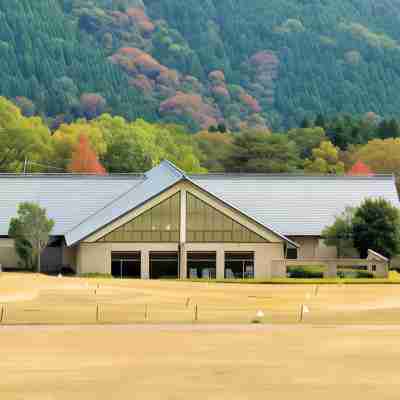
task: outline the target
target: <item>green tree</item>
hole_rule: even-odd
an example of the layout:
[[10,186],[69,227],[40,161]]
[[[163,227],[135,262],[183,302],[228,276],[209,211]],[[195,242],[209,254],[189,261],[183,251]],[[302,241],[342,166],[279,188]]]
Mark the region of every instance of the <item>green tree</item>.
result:
[[323,141],[318,148],[312,150],[312,155],[311,159],[307,159],[304,164],[304,168],[306,172],[326,174],[333,174],[340,175],[344,174],[344,163],[339,160],[339,150],[332,143],[328,141]]
[[391,258],[398,254],[400,250],[400,217],[398,209],[385,199],[381,198],[379,199],[366,199],[359,208],[355,212],[353,223],[353,235],[355,248],[359,250],[361,257],[367,257],[369,248],[389,258]]
[[296,171],[300,163],[299,153],[296,144],[285,135],[279,134],[268,134],[261,132],[248,131],[234,137],[234,147],[230,157],[225,162],[227,171],[238,172],[271,173],[284,173]]
[[[54,226],[54,222],[52,219],[48,219],[46,210],[42,208],[36,203],[24,202],[19,205],[17,213],[17,217],[12,219],[10,223],[10,236],[16,238],[18,243],[23,239],[31,246],[31,253],[29,258],[36,261],[37,271],[41,273],[41,254],[43,250],[47,245],[49,240],[49,236]],[[28,246],[25,246],[25,250],[29,250]],[[12,236],[13,233],[16,236]]]
[[325,228],[322,234],[324,241],[327,246],[333,246],[337,248],[338,257],[342,257],[344,254],[344,250],[350,248],[354,248],[353,235],[353,221],[354,217],[355,209],[351,207],[347,207],[343,213],[336,217],[335,222],[330,226]]
[[5,172],[22,172],[25,159],[37,162],[43,162],[47,160],[52,151],[50,140],[50,131],[40,118],[36,117],[25,118],[14,104],[0,96],[0,171]]
[[33,268],[33,252],[32,247],[29,241],[25,239],[22,228],[21,223],[18,219],[12,218],[9,229],[8,233],[10,237],[14,239],[14,246],[17,254],[20,259],[23,268],[29,270]]
[[294,141],[297,145],[299,149],[300,153],[300,157],[305,159],[311,157],[313,149],[319,147],[322,142],[327,140],[324,129],[320,127],[314,127],[312,128],[302,128],[292,129],[288,131],[288,136],[290,140]]

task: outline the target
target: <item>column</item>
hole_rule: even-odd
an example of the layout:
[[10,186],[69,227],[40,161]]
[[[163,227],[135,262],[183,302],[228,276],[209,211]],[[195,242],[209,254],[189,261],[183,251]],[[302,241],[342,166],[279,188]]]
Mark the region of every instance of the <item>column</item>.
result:
[[184,243],[183,242],[180,246],[180,279],[185,280],[183,279],[187,279],[187,254],[186,247]]
[[147,250],[142,250],[141,253],[141,279],[150,279],[150,258],[149,251]]
[[325,274],[324,275],[325,278],[336,278],[337,276],[337,264],[335,263],[327,263],[327,270]]
[[216,272],[217,280],[223,280],[225,277],[225,254],[224,249],[219,249],[218,248],[216,258],[217,256],[217,260]]

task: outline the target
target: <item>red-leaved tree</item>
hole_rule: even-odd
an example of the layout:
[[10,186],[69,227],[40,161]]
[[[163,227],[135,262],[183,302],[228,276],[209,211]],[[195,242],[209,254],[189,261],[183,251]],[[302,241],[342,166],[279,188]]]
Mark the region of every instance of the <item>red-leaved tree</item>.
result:
[[356,162],[348,173],[349,176],[373,176],[374,174],[372,170],[364,163],[361,161],[357,161],[359,162]]
[[75,145],[72,157],[72,159],[68,167],[68,171],[74,173],[87,173],[99,175],[106,175],[106,170],[99,161],[95,152],[92,147],[88,138],[86,134],[80,134],[78,143]]

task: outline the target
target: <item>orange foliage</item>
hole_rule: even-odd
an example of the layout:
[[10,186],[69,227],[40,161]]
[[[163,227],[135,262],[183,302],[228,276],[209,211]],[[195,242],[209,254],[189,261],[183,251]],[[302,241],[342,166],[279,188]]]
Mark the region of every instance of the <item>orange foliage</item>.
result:
[[151,92],[154,88],[154,82],[146,77],[146,76],[142,74],[138,74],[135,79],[131,79],[129,80],[129,84],[147,93]]
[[221,85],[216,86],[212,87],[212,91],[214,95],[220,96],[225,98],[229,98],[230,96],[230,94],[228,90],[225,86]]
[[177,92],[176,94],[160,104],[160,113],[173,113],[179,115],[186,114],[193,118],[193,120],[197,121],[202,128],[208,128],[209,126],[217,124],[218,112],[212,105],[205,103],[200,95]]
[[349,176],[373,176],[374,174],[373,172],[366,164],[361,161],[357,161],[348,173]]
[[95,151],[91,148],[90,142],[86,134],[81,134],[79,137],[79,141],[74,148],[71,161],[68,167],[68,171],[75,173],[87,173],[99,175],[106,175],[106,171],[97,158]]
[[141,8],[129,8],[126,12],[126,13],[139,27],[142,32],[149,33],[154,32],[155,28],[154,24],[153,24],[145,13],[145,11]]
[[255,98],[244,92],[240,94],[240,100],[251,109],[254,113],[258,113],[262,111],[262,110],[258,102]]
[[92,118],[100,114],[104,111],[106,105],[106,101],[101,95],[94,93],[83,93],[80,99],[81,107],[87,117]]
[[169,69],[162,65],[149,54],[141,50],[136,48],[125,47],[120,49],[111,57],[111,61],[124,67],[129,73],[133,74],[138,72],[150,77],[153,78],[164,72]]
[[219,70],[215,70],[215,71],[210,72],[209,76],[208,76],[210,80],[220,82],[225,82],[225,76],[223,71]]
[[272,52],[267,50],[265,51],[261,51],[253,55],[250,59],[250,63],[258,67],[262,67],[267,65],[276,66],[280,63],[278,57]]

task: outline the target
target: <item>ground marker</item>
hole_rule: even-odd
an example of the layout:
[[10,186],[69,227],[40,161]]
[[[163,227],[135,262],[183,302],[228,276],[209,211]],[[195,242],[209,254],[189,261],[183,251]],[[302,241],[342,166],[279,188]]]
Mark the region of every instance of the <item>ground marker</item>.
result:
[[146,303],[145,307],[145,311],[144,316],[145,321],[148,321],[149,317],[148,305]]
[[194,308],[194,321],[198,321],[198,305],[196,304]]
[[305,313],[309,313],[310,311],[307,305],[303,304],[301,304],[299,315],[298,322],[303,322],[304,316]]
[[96,309],[96,322],[99,322],[100,320],[100,313],[99,304],[97,304]]

